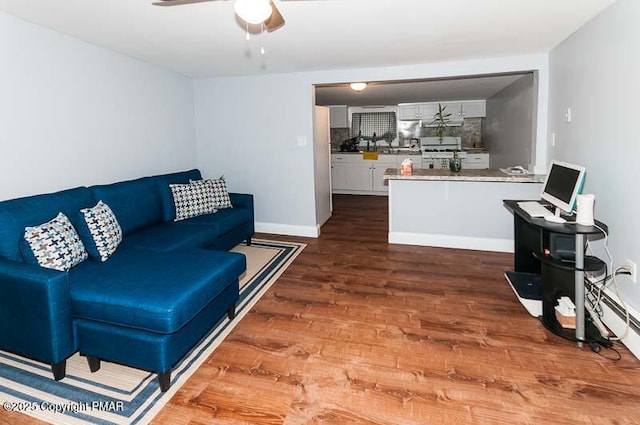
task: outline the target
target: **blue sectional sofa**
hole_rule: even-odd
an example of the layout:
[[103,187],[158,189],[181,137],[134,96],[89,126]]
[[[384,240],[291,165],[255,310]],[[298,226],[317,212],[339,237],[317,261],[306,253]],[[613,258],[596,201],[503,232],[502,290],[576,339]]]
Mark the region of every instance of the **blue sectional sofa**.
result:
[[[50,364],[56,381],[65,377],[66,358],[76,352],[86,356],[91,370],[98,370],[101,359],[157,372],[161,390],[169,389],[172,367],[226,314],[233,319],[239,294],[238,277],[247,269],[244,255],[226,251],[243,241],[250,245],[254,227],[253,197],[245,194],[230,194],[233,207],[182,221],[174,221],[176,213],[169,184],[202,179],[199,170],[148,177],[106,185],[74,188],[55,193],[28,197],[0,202],[0,349]],[[123,238],[115,253],[105,262],[89,258],[65,272],[44,268],[24,261],[20,248],[25,228],[43,223],[63,212],[77,229],[80,224],[79,209],[93,207],[100,199],[110,207],[121,226]]]

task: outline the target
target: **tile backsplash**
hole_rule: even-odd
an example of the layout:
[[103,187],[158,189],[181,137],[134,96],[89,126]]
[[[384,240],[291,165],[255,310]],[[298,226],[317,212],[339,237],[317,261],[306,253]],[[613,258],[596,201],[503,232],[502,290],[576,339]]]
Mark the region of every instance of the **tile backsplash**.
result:
[[[462,148],[479,148],[483,147],[482,138],[482,129],[484,122],[484,118],[465,118],[462,126],[450,126],[445,133],[445,136],[457,136],[461,137]],[[432,127],[423,127],[420,134],[421,137],[437,137],[436,129]]]
[[[484,123],[484,118],[466,118],[461,126],[455,126],[449,127],[446,136],[457,136],[461,137],[462,148],[483,148],[482,136]],[[332,150],[339,150],[341,142],[351,137],[349,128],[330,128],[330,137]],[[422,127],[420,134],[421,137],[433,137],[437,136],[435,128],[431,127]],[[404,145],[402,135],[400,135],[400,146]]]
[[350,128],[330,128],[330,137],[332,150],[339,150],[341,143],[345,140],[350,138]]

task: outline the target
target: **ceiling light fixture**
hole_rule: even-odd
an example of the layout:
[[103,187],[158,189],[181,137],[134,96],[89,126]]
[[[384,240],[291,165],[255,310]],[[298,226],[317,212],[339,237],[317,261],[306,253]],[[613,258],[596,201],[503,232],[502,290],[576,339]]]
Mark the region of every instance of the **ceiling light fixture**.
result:
[[362,91],[367,87],[367,83],[363,82],[353,82],[355,83],[350,83],[350,88],[355,91],[357,92],[361,92]]
[[269,0],[237,0],[234,6],[234,10],[237,15],[246,22],[250,24],[259,24],[267,20],[272,15],[272,8]]

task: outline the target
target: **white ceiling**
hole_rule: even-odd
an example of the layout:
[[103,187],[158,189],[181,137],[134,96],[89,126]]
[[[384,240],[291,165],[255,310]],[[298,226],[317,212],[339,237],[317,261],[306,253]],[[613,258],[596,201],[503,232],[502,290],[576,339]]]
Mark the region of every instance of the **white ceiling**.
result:
[[336,84],[320,86],[316,86],[316,105],[339,105],[360,106],[383,105],[395,105],[401,103],[467,100],[486,100],[521,78],[524,74],[518,74],[482,76],[467,78],[438,79],[419,81],[397,81],[369,83],[365,90],[361,92],[355,92],[351,90],[348,84]]
[[[615,0],[372,0],[274,1],[286,20],[286,25],[277,31],[253,38],[247,43],[243,25],[235,17],[232,0],[171,7],[151,6],[152,0],[0,0],[0,10],[37,24],[169,69],[193,77],[222,76],[384,66],[547,52]],[[267,54],[261,57],[259,50],[263,41]]]

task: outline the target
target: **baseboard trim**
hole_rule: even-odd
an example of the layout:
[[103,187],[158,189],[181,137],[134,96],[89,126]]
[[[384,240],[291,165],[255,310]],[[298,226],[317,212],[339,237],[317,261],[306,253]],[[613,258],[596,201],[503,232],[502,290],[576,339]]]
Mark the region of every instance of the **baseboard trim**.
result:
[[334,189],[331,194],[359,195],[363,195],[384,196],[388,196],[388,190],[383,191],[363,190],[348,190]]
[[427,234],[400,232],[390,232],[388,235],[388,242],[397,244],[427,246],[476,250],[487,251],[506,252],[510,253],[514,252],[514,242],[510,239],[484,238],[479,238],[449,235]]
[[[615,300],[619,298],[609,287],[604,290],[601,304],[603,313],[602,320],[607,327],[618,337],[624,334],[626,327],[626,316],[623,307]],[[634,309],[628,306],[630,317],[630,327],[627,336],[621,342],[633,353],[636,358],[640,359],[640,314]]]
[[259,233],[263,233],[285,235],[293,236],[310,237],[319,238],[319,226],[310,226],[290,225],[278,223],[256,222],[255,225],[255,231]]

